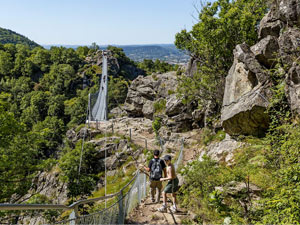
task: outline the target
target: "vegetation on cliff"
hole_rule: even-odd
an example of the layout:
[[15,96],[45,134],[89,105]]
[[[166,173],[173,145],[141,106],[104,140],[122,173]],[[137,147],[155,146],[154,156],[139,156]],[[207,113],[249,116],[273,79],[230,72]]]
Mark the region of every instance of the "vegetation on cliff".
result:
[[194,25],[191,31],[183,30],[176,34],[175,44],[179,49],[186,50],[192,57],[194,66],[197,66],[197,71],[189,76],[183,76],[179,78],[179,82],[178,94],[185,99],[186,102],[194,102],[198,103],[199,107],[206,109],[209,105],[213,105],[217,112],[220,112],[223,98],[225,83],[225,78],[233,62],[233,51],[236,45],[245,42],[250,45],[254,44],[257,40],[257,26],[260,21],[266,12],[267,8],[266,1],[262,0],[257,1],[251,0],[241,0],[235,1],[220,0],[204,5],[198,17],[199,22]]

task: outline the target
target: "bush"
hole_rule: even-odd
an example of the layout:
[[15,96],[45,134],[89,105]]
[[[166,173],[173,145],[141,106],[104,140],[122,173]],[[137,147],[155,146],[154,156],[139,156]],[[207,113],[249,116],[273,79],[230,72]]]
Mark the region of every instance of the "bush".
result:
[[162,119],[158,117],[156,117],[152,123],[152,128],[156,135],[160,134],[159,133],[159,129],[160,131]]
[[166,108],[166,100],[164,99],[160,99],[153,104],[154,110],[156,114],[158,113],[162,113]]

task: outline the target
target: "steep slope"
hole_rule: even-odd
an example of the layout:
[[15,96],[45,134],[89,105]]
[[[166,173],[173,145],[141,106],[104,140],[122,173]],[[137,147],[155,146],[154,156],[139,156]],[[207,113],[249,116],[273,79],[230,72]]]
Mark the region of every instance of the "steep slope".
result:
[[28,45],[31,47],[35,47],[39,46],[38,44],[24,36],[8,29],[0,28],[0,43],[3,44],[11,43],[14,44],[21,44]]

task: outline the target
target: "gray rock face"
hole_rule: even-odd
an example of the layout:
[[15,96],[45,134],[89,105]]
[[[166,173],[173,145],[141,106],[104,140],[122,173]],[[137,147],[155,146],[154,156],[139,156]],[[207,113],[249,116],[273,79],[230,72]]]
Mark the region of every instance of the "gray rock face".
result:
[[278,10],[280,19],[284,22],[291,26],[296,25],[300,25],[300,2],[297,0],[281,0],[280,2],[279,0],[279,5]]
[[262,135],[268,127],[269,119],[265,111],[269,103],[268,101],[271,96],[270,86],[272,83],[267,71],[277,63],[276,59],[280,58],[288,72],[286,80],[287,86],[286,90],[291,107],[293,111],[300,113],[300,101],[299,96],[300,92],[299,83],[299,65],[294,63],[300,55],[300,31],[299,27],[300,17],[300,4],[299,0],[280,0],[274,3],[267,15],[262,20],[260,24],[259,33],[260,41],[250,48],[245,44],[241,44],[237,46],[234,52],[234,62],[226,79],[225,91],[223,101],[223,105],[221,117],[222,125],[226,132],[232,135],[244,134],[247,135]]
[[291,69],[290,69],[286,80],[287,86],[286,90],[289,102],[291,106],[292,111],[296,112],[296,113],[300,114],[300,66],[296,63],[294,63]]
[[281,58],[285,64],[292,65],[292,64],[300,55],[300,50],[299,52],[300,44],[300,28],[296,28],[292,27],[291,28],[287,28],[287,31],[282,34],[278,39],[279,43],[280,50],[279,51]]
[[153,118],[154,110],[153,102],[148,100],[148,102],[147,100],[143,106],[142,111],[142,112],[145,117],[149,119],[152,119]]
[[114,118],[118,118],[124,116],[128,115],[127,114],[126,111],[125,111],[120,107],[116,107],[114,108],[109,112],[110,116]]
[[258,35],[260,40],[261,39],[266,37],[269,35],[276,37],[279,37],[280,31],[281,30],[283,26],[283,22],[280,20],[279,19],[278,11],[276,10],[276,6],[275,6],[271,8],[271,9],[263,18],[260,23]]
[[277,56],[276,53],[278,53],[279,48],[278,39],[274,37],[269,35],[263,39],[258,43],[255,45],[251,47],[251,50],[254,54],[256,59],[263,65],[268,68],[271,68],[275,64],[274,60]]
[[193,120],[192,119],[192,115],[188,113],[184,113],[168,118],[166,124],[169,128],[171,131],[176,132],[182,132],[187,131],[192,129]]
[[203,160],[204,153],[205,154],[213,159],[217,161],[225,161],[229,165],[232,160],[234,155],[234,151],[242,146],[242,143],[234,140],[228,136],[222,141],[217,143],[213,143],[208,146],[207,147],[206,151],[203,151],[198,159],[201,161]]
[[[146,77],[140,76],[134,80],[129,88],[125,104],[122,108],[126,111],[127,115],[131,117],[145,117],[152,120],[155,114],[162,117],[162,113],[166,115],[162,123],[171,127],[173,131],[177,131],[188,130],[192,128],[193,121],[192,116],[192,107],[184,105],[181,100],[176,97],[175,93],[178,84],[176,72],[169,72],[164,74],[154,74]],[[165,106],[161,106],[162,109],[155,109],[157,104],[162,104],[161,100],[165,100],[166,104]],[[203,123],[198,123],[200,119],[197,121],[198,125]]]
[[176,95],[170,95],[166,103],[166,115],[171,116],[175,116],[173,115],[180,114],[185,108],[185,107],[180,99],[177,98]]
[[260,135],[267,129],[269,120],[267,114],[264,113],[265,109],[268,105],[268,101],[269,93],[264,85],[268,78],[264,68],[256,59],[254,54],[246,44],[236,46],[235,55],[234,53],[235,58],[233,66],[232,66],[226,79],[225,91],[223,101],[223,105],[221,117],[223,127],[228,134],[233,135],[241,134],[252,135]]

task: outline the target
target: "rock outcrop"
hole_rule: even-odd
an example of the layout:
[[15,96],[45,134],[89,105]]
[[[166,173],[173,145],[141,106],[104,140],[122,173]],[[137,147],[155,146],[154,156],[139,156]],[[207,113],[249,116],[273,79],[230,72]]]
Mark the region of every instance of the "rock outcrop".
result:
[[234,154],[235,150],[243,146],[243,143],[230,138],[230,137],[228,134],[225,139],[220,142],[213,143],[206,147],[205,151],[202,151],[200,155],[199,160],[201,161],[203,160],[203,156],[206,155],[210,157],[214,160],[219,161],[223,161],[227,163],[228,164],[230,164],[233,159]]
[[[127,78],[131,80],[132,80],[139,76],[140,75],[144,75],[145,73],[144,71],[138,68],[133,64],[125,64],[121,62],[115,57],[111,51],[107,51],[107,60],[108,66],[109,72],[108,70],[109,75],[116,76],[120,73],[121,70],[127,74]],[[103,59],[102,55],[102,51],[99,50],[91,55],[87,57],[86,56],[85,62],[88,64],[94,65],[102,67]],[[83,72],[84,81],[88,79],[85,76],[85,72]],[[88,81],[86,81],[87,83],[88,85]]]
[[[155,74],[151,76],[140,76],[134,80],[129,88],[126,100],[122,110],[126,111],[129,117],[145,117],[152,120],[154,116],[161,116],[163,119],[163,123],[169,127],[173,131],[179,131],[188,130],[192,129],[193,121],[192,114],[194,109],[183,104],[181,100],[177,98],[176,94],[174,94],[176,90],[178,82],[176,76],[176,72],[170,72],[163,74]],[[198,111],[197,117],[200,119],[200,116]]]
[[292,110],[300,112],[300,106],[299,67],[295,62],[300,54],[299,50],[300,44],[300,31],[299,27],[300,21],[300,3],[296,0],[279,0],[277,6],[275,3],[268,13],[261,21],[259,29],[259,42],[251,47],[244,44],[237,45],[234,51],[234,62],[227,76],[226,81],[221,118],[223,127],[228,134],[233,135],[237,135],[241,134],[258,136],[263,135],[269,124],[269,119],[265,111],[269,104],[269,100],[271,96],[271,92],[270,88],[272,84],[268,70],[274,67],[279,59],[287,70],[286,83],[288,84],[287,91]]

